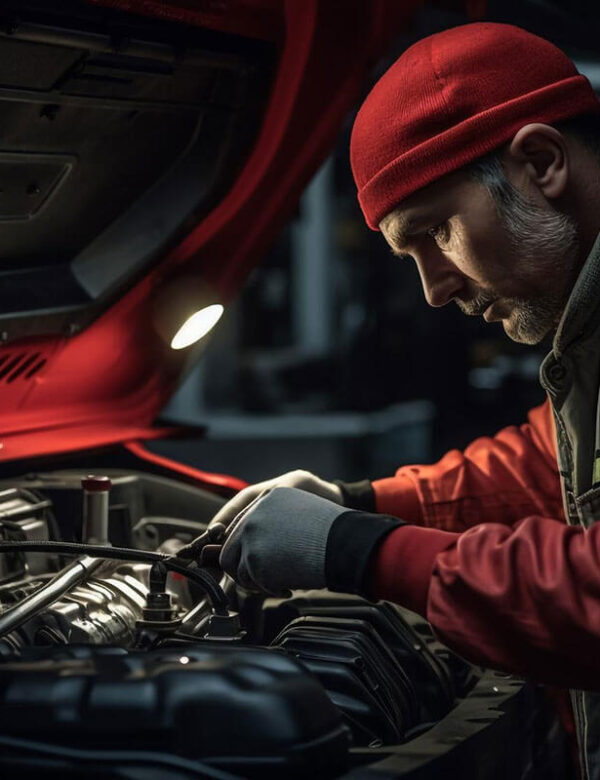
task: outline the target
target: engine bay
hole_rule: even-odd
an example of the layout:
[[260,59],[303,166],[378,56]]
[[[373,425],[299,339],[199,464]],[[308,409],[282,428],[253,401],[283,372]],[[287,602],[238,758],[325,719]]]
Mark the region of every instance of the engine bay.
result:
[[[266,777],[307,777],[367,777],[375,766],[380,777],[437,777],[445,770],[453,777],[523,777],[533,746],[525,740],[500,752],[497,745],[509,742],[512,727],[521,729],[537,719],[536,692],[519,680],[473,666],[441,645],[424,619],[396,605],[325,591],[294,592],[281,599],[244,591],[223,575],[214,556],[189,561],[177,554],[194,539],[204,539],[210,552],[206,526],[226,499],[203,488],[149,473],[111,469],[96,477],[74,470],[29,474],[0,484],[0,767],[42,776],[76,776],[83,771],[93,777]],[[486,744],[498,755],[474,774],[464,774]]]

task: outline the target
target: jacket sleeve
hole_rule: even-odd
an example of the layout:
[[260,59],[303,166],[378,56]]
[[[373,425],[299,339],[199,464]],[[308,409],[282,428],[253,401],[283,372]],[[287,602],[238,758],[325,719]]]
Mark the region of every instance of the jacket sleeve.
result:
[[400,467],[394,477],[374,481],[372,485],[375,497],[375,507],[378,512],[399,517],[416,524],[452,531],[461,531],[485,521],[511,525],[531,514],[560,518],[564,518],[556,455],[551,407],[548,401],[530,412],[527,424],[505,428],[493,437],[483,437],[476,440],[462,452],[455,450],[448,452],[437,464]]
[[474,663],[525,676],[538,682],[582,689],[600,689],[599,663],[600,643],[600,522],[587,530],[548,518],[529,516],[513,527],[492,523],[485,523],[461,533],[408,525],[400,526],[387,535],[374,552],[369,589],[369,596],[399,603],[425,616],[442,641],[453,650]]

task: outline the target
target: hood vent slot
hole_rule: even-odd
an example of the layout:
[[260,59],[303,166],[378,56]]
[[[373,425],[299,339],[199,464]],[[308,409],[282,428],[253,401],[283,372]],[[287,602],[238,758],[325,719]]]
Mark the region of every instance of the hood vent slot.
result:
[[39,352],[28,353],[24,352],[17,353],[11,352],[0,356],[0,383],[10,384],[20,378],[25,380],[29,380],[43,368],[47,361],[43,354]]

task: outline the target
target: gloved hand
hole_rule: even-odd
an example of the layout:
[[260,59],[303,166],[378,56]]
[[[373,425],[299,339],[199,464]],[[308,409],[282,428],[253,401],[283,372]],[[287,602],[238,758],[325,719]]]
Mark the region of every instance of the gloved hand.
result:
[[242,586],[277,595],[289,589],[307,589],[328,587],[334,590],[356,593],[362,592],[364,578],[373,552],[385,535],[403,523],[395,518],[350,510],[334,502],[295,488],[276,487],[259,496],[238,515],[231,525],[219,558],[220,566]]
[[218,511],[209,524],[220,523],[227,528],[235,517],[247,507],[259,496],[267,490],[280,487],[296,488],[340,504],[343,502],[341,489],[335,484],[327,482],[307,471],[301,470],[294,470],[269,480],[249,486],[241,491]]
[[275,487],[260,494],[238,514],[232,523],[219,559],[221,567],[241,585],[250,589],[257,589],[276,595],[288,589],[325,588],[325,558],[328,534],[335,519],[349,510],[336,503],[295,488]]

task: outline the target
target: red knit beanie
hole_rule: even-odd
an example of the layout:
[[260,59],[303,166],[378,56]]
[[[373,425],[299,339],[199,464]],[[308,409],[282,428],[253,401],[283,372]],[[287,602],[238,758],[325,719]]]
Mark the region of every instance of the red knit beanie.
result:
[[351,137],[351,163],[361,207],[369,226],[376,231],[380,221],[408,195],[509,141],[521,127],[531,122],[551,123],[600,110],[600,104],[586,78],[578,73],[570,59],[551,43],[515,26],[493,23],[475,23],[444,31],[425,38],[407,49],[375,85],[357,115]]

